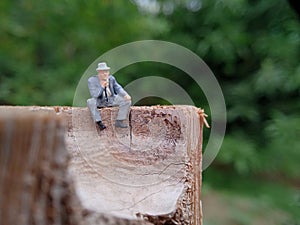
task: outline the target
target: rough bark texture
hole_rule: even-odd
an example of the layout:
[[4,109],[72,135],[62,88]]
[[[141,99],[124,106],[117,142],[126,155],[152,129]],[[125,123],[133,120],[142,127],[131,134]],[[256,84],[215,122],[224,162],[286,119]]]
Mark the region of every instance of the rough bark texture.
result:
[[[101,109],[101,114],[107,129],[101,132],[97,130],[86,108],[56,107],[0,107],[0,193],[10,193],[0,196],[0,224],[157,224],[202,224],[202,218],[200,197],[201,183],[201,168],[202,128],[203,124],[197,108],[188,106],[156,106],[152,107],[132,107],[129,118],[129,129],[114,128],[114,123],[118,108],[111,108]],[[12,115],[16,110],[20,113]],[[64,134],[64,127],[68,128]]]
[[68,157],[67,152],[64,147],[64,130],[63,125],[58,117],[51,116],[47,113],[29,114],[26,112],[17,112],[9,110],[4,113],[2,111],[0,119],[0,204],[0,224],[33,224],[80,224],[80,212],[77,207],[80,205],[78,199],[73,197],[75,193],[72,181],[67,171],[67,165]]

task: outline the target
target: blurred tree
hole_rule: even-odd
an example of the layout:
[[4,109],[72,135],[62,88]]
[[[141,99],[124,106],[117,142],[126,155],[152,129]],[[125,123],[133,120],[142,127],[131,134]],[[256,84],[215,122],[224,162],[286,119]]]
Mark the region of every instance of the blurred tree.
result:
[[47,105],[71,105],[75,88],[78,80],[90,63],[106,51],[121,44],[139,39],[143,39],[157,33],[162,32],[165,28],[163,22],[157,27],[157,18],[145,17],[141,15],[135,5],[126,1],[99,1],[93,0],[85,2],[77,0],[72,1],[64,0],[60,1],[24,0],[9,1],[3,0],[0,4],[1,15],[0,24],[1,41],[0,46],[0,64],[1,68],[0,87],[0,104],[15,104],[26,105],[30,104]]
[[300,5],[299,5],[297,0],[289,0],[290,5],[294,8],[297,13],[299,17],[300,20]]
[[[156,1],[156,11],[149,10],[147,5],[141,1],[137,1],[140,7],[145,11],[167,20],[169,25],[169,30],[156,38],[163,39],[183,45],[200,55],[210,67],[221,84],[226,99],[228,114],[228,129],[222,149],[217,159],[217,163],[230,165],[237,171],[242,174],[252,171],[272,173],[282,173],[286,176],[299,177],[295,169],[298,165],[295,159],[300,157],[299,140],[299,121],[300,103],[299,99],[300,85],[300,25],[295,14],[291,9],[287,1],[273,0],[258,1],[242,0],[228,1],[220,0],[212,1],[190,0],[182,0],[178,1]],[[192,84],[190,88],[195,90],[194,95],[198,87]],[[203,106],[199,100],[198,106]]]

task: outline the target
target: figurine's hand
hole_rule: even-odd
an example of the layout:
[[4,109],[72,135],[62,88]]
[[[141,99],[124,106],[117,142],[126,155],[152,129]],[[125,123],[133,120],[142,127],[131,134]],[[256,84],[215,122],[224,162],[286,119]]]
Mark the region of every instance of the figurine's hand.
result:
[[125,100],[131,100],[131,96],[127,95],[124,96]]
[[106,79],[105,81],[101,81],[100,83],[103,88],[104,86],[104,88],[108,86],[108,81]]

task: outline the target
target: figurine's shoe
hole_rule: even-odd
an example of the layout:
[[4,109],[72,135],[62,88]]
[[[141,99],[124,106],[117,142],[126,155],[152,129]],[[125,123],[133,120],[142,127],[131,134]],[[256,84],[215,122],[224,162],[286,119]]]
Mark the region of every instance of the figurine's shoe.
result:
[[98,121],[96,122],[100,130],[103,130],[107,127],[101,122],[103,121]]
[[121,120],[116,120],[115,125],[117,127],[123,128],[127,128],[128,126]]

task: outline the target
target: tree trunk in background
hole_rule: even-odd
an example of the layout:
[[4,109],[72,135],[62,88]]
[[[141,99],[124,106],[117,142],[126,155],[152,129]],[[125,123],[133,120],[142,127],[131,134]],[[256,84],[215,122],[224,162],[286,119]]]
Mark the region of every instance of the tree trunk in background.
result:
[[202,130],[203,122],[198,114],[199,109],[187,106],[132,107],[129,119],[129,129],[114,128],[113,124],[117,113],[117,108],[101,109],[101,115],[108,128],[101,132],[97,130],[86,108],[56,107],[0,107],[0,224],[105,224],[202,224],[202,213],[200,200],[201,180],[201,164]]

